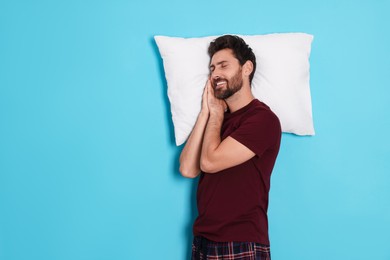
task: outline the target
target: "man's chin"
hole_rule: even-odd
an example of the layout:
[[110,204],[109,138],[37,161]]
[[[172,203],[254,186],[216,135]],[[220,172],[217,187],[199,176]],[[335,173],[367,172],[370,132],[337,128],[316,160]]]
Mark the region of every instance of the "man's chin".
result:
[[225,95],[227,95],[223,92],[221,92],[223,91],[219,92],[218,91],[214,93],[215,98],[223,100],[225,99]]
[[215,95],[216,98],[221,100],[225,100],[232,96],[233,95],[229,95],[223,94],[225,95]]

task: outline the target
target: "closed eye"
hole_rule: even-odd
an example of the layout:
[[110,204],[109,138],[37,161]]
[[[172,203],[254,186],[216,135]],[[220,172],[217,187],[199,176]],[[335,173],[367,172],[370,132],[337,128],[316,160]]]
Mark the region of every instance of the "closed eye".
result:
[[228,62],[226,61],[222,61],[217,64],[220,68],[224,69],[224,68],[228,67]]
[[211,65],[209,66],[210,72],[213,72],[215,70],[216,66],[222,69],[224,69],[228,67],[228,65],[227,61],[223,61],[219,62],[215,65]]

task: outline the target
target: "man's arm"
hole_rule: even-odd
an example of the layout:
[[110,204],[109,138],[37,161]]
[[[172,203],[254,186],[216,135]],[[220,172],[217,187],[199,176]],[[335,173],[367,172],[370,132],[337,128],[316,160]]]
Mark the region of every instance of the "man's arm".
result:
[[255,156],[255,153],[245,146],[231,137],[228,137],[221,142],[220,132],[224,116],[224,110],[226,106],[223,100],[216,99],[211,85],[207,85],[207,89],[208,95],[207,94],[208,105],[210,116],[205,130],[200,162],[200,167],[204,172],[211,173],[215,173],[220,171],[240,164],[250,159]]
[[209,117],[209,111],[207,101],[207,86],[209,83],[207,82],[203,95],[202,100],[202,106],[201,111],[198,116],[196,123],[181,153],[179,161],[180,161],[180,167],[179,172],[185,177],[190,178],[194,178],[198,176],[201,170],[200,167],[200,158],[201,150],[205,128]]

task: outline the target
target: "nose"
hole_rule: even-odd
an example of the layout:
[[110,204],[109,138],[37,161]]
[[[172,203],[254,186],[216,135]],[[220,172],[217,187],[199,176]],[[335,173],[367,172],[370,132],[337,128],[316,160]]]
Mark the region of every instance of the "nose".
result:
[[210,78],[214,80],[216,80],[220,78],[221,77],[218,71],[216,69],[210,73]]
[[216,83],[216,81],[217,83],[220,78],[218,75],[211,75],[210,78],[211,83],[214,87]]
[[210,77],[214,80],[217,80],[221,77],[217,75],[213,75]]
[[214,68],[210,73],[210,78],[214,79],[214,80],[219,78],[221,77],[220,74],[220,70],[219,72],[218,67]]

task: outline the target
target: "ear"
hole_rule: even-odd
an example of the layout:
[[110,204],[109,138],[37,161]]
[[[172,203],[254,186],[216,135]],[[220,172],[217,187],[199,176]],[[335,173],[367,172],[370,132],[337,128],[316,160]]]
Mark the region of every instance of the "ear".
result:
[[253,63],[251,61],[247,60],[244,64],[243,66],[243,70],[244,76],[249,77],[253,70]]

